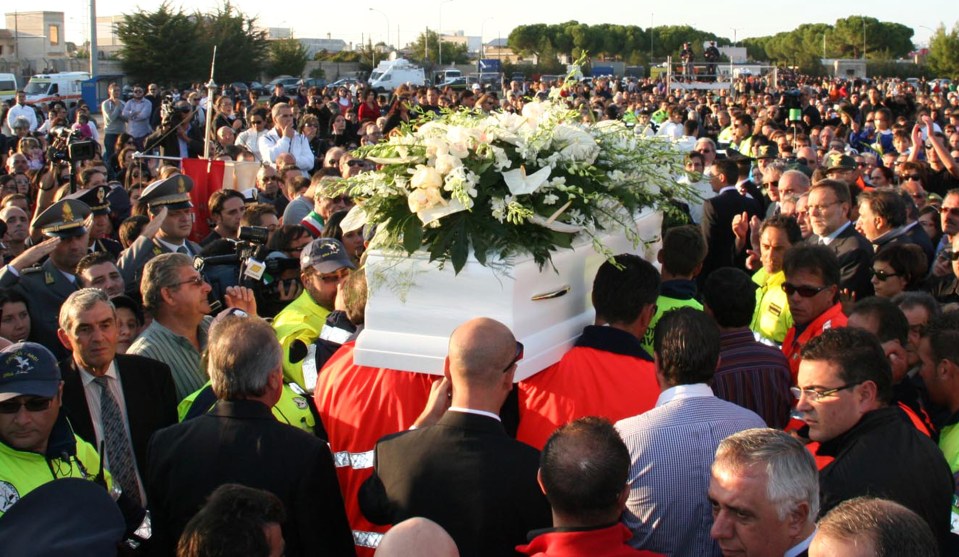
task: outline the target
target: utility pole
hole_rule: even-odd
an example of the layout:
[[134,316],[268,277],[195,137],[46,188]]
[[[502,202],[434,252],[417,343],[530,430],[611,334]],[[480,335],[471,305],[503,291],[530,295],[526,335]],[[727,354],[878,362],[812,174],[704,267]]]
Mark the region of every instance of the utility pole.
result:
[[96,77],[98,70],[97,28],[96,27],[96,0],[90,0],[90,35],[89,56],[90,54],[89,70],[91,78]]

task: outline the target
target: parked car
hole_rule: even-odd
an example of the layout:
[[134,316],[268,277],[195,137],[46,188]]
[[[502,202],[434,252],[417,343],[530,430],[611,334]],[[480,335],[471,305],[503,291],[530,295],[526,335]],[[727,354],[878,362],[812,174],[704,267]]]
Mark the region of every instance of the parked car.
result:
[[277,84],[282,84],[284,88],[285,94],[289,95],[292,94],[296,94],[300,80],[300,78],[294,77],[287,75],[282,75],[275,78],[265,85],[270,96],[271,96]]
[[[460,76],[448,80],[438,84],[437,87],[441,90],[446,89],[444,88],[449,87],[454,90],[464,90],[468,88],[471,84],[469,79],[465,76]],[[473,81],[475,82],[475,78]]]
[[249,84],[249,88],[255,92],[256,92],[258,96],[266,96],[271,93],[266,87],[266,86],[261,83],[257,81],[251,81]]
[[327,80],[320,78],[309,78],[305,79],[301,79],[298,83],[299,86],[304,86],[308,89],[312,87],[316,87],[321,89],[327,85]]
[[249,88],[246,83],[240,82],[234,82],[229,85],[235,92],[237,96],[247,97],[249,93]]
[[366,82],[352,77],[347,77],[335,81],[328,86],[331,88],[340,88],[338,87],[354,88],[358,86],[362,85]]

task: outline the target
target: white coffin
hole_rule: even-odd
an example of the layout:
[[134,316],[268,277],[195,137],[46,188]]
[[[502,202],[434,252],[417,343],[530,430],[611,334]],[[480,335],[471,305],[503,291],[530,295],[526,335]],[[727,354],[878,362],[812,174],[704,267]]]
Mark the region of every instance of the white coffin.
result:
[[[364,329],[356,342],[355,363],[362,365],[442,375],[450,333],[460,324],[475,317],[488,317],[504,323],[525,346],[525,355],[517,369],[516,380],[522,380],[557,362],[572,345],[585,327],[594,322],[594,311],[589,300],[593,279],[604,259],[586,239],[572,249],[553,252],[552,260],[556,270],[548,266],[541,271],[531,256],[516,259],[511,266],[496,269],[482,265],[471,256],[459,274],[454,274],[451,264],[440,270],[424,251],[402,258],[375,250],[369,252],[366,264],[369,292]],[[607,235],[604,243],[615,253],[635,253],[654,263],[660,246],[661,214],[647,209],[635,219],[643,242],[635,248],[622,232]]]

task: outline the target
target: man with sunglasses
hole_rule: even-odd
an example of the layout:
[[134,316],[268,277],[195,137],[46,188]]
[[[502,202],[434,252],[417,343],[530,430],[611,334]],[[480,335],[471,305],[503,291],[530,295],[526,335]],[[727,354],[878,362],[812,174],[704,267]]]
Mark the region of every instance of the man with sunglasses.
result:
[[41,345],[29,342],[10,345],[0,352],[0,517],[29,492],[48,482],[65,477],[79,478],[103,482],[99,456],[94,448],[73,433],[65,414],[61,413],[62,389],[61,373],[53,354]]
[[487,318],[477,318],[462,324],[451,334],[443,381],[437,384],[426,412],[440,416],[434,425],[385,437],[376,444],[373,475],[362,484],[358,497],[361,511],[374,524],[396,524],[414,516],[421,516],[434,521],[448,531],[463,556],[513,555],[515,546],[525,542],[529,531],[552,526],[550,506],[537,483],[539,451],[509,437],[498,415],[512,388],[517,363],[522,357],[522,348],[506,325]]
[[121,111],[122,118],[126,123],[126,132],[132,136],[137,146],[141,148],[144,146],[144,140],[152,132],[152,127],[150,123],[150,119],[152,115],[152,104],[144,95],[144,91],[141,85],[138,84],[133,87],[133,97],[125,103]]
[[839,291],[840,270],[838,261],[835,255],[827,246],[804,246],[800,245],[789,249],[786,253],[783,264],[785,279],[782,288],[786,294],[790,312],[793,318],[793,325],[787,332],[783,342],[782,349],[788,361],[794,385],[799,370],[800,354],[803,346],[826,330],[846,326],[847,320],[838,297]]
[[877,496],[897,502],[917,513],[927,522],[941,544],[947,537],[950,527],[950,508],[955,486],[948,464],[936,444],[904,419],[899,409],[890,403],[893,397],[892,373],[883,349],[875,335],[854,327],[827,330],[803,347],[797,386],[791,390],[798,399],[796,409],[808,425],[808,438],[819,443],[818,456],[833,458],[820,471],[821,517],[845,500],[866,495]]
[[306,348],[319,338],[329,312],[334,309],[334,304],[340,284],[356,266],[340,241],[332,238],[317,238],[303,249],[300,257],[301,279],[304,289],[300,295],[275,316],[273,325],[284,352],[283,369],[286,380],[295,383],[305,391],[312,393],[316,384],[317,376],[315,371],[308,376],[304,376],[303,361],[307,356]]

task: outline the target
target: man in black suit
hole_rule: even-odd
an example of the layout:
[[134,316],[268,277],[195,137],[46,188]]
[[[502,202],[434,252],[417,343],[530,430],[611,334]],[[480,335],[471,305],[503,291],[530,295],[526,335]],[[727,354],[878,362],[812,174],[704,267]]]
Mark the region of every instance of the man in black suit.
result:
[[852,292],[857,300],[875,294],[871,281],[871,270],[873,251],[872,244],[861,234],[855,228],[849,217],[851,206],[851,195],[848,185],[843,181],[827,179],[818,182],[810,189],[807,208],[810,225],[814,234],[807,241],[808,243],[826,245],[835,253],[840,265],[840,290]]
[[[764,428],[743,430],[728,437],[719,444],[711,470],[708,498],[713,508],[713,523],[709,533],[717,542],[724,555],[780,555],[805,556],[816,531],[815,521],[819,510],[819,489],[818,472],[813,457],[798,440],[781,431]],[[774,499],[770,497],[771,493],[780,494]]]
[[736,266],[741,254],[737,253],[732,225],[734,217],[739,216],[747,222],[753,217],[760,217],[760,208],[758,202],[740,194],[735,185],[738,181],[739,173],[736,162],[728,159],[714,161],[711,167],[710,184],[716,196],[705,201],[703,205],[703,216],[701,225],[708,247],[707,255],[698,279],[703,284],[711,271],[722,267]]
[[[105,291],[95,288],[84,288],[73,293],[65,301],[60,312],[60,328],[56,334],[73,356],[60,362],[64,383],[63,400],[66,413],[77,435],[96,447],[105,446],[108,465],[117,482],[131,498],[145,506],[145,492],[142,481],[145,477],[147,443],[154,432],[177,422],[175,387],[168,365],[146,358],[116,354],[119,331],[114,307]],[[113,409],[104,407],[111,399],[119,413],[121,429],[110,421]],[[104,401],[105,394],[112,397]]]
[[866,237],[872,244],[876,253],[895,243],[914,243],[906,232],[906,207],[901,197],[892,189],[881,188],[860,193],[858,199],[859,217],[856,223],[856,229]]
[[425,517],[441,525],[456,542],[462,556],[498,556],[515,555],[515,546],[526,541],[527,531],[551,526],[550,506],[536,483],[539,451],[508,437],[497,414],[512,388],[517,361],[522,357],[522,347],[504,325],[491,319],[479,318],[464,323],[451,335],[446,366],[446,378],[430,399],[441,402],[435,408],[438,413],[443,411],[450,383],[452,387],[450,406],[435,425],[385,437],[376,444],[373,475],[362,485],[359,495],[360,509],[372,523],[395,524],[415,516]]
[[230,315],[210,327],[207,369],[217,401],[207,414],[157,432],[148,445],[146,487],[152,516],[153,540],[158,555],[172,555],[183,528],[216,488],[229,482],[270,491],[281,500],[287,512],[287,519],[281,526],[288,556],[318,555],[355,556],[354,543],[347,520],[331,453],[327,444],[311,434],[276,420],[270,410],[280,398],[283,389],[282,350],[271,327],[263,320]]

